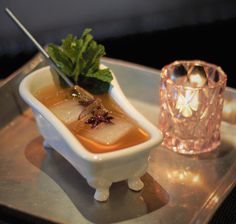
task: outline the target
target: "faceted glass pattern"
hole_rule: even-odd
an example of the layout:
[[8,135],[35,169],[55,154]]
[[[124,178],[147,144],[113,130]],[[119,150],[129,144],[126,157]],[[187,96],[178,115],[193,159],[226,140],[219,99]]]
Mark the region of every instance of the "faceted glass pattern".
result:
[[220,143],[220,128],[223,105],[223,96],[226,84],[227,78],[221,67],[201,61],[177,61],[164,67],[161,72],[161,81],[160,96],[161,104],[159,126],[164,136],[163,145],[172,150],[184,154],[198,154],[204,152],[208,152],[216,148]]

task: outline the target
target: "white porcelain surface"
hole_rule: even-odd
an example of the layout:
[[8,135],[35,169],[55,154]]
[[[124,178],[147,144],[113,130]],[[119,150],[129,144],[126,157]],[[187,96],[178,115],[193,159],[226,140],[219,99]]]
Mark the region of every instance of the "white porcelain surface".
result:
[[93,187],[96,191],[94,196],[97,201],[106,201],[109,196],[109,188],[113,182],[127,180],[129,188],[135,191],[139,191],[143,188],[143,184],[140,179],[140,178],[147,170],[149,154],[154,147],[161,143],[162,139],[162,135],[159,129],[152,124],[138,112],[133,107],[128,101],[121,90],[114,75],[113,76],[112,86],[109,91],[114,100],[122,107],[124,111],[137,121],[140,126],[147,131],[150,136],[149,140],[143,143],[117,151],[96,154],[88,151],[83,146],[78,140],[53,113],[35,98],[33,94],[39,89],[54,83],[57,78],[53,73],[49,67],[45,67],[32,73],[25,78],[20,85],[20,94],[25,101],[32,107],[37,124],[41,134],[45,140],[44,146],[50,146],[67,159],[87,181],[89,185]]

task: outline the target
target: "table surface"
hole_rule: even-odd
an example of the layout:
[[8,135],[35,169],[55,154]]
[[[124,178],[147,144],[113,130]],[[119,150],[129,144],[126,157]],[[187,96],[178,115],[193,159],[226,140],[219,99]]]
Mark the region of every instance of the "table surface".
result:
[[[222,142],[218,150],[211,153],[194,156],[185,156],[171,152],[163,147],[155,148],[151,154],[148,171],[143,177],[145,187],[143,191],[136,193],[128,190],[124,182],[113,184],[111,188],[111,197],[107,203],[99,203],[93,200],[94,189],[90,188],[82,176],[61,156],[53,150],[45,151],[42,145],[43,140],[38,131],[30,109],[26,109],[22,114],[22,110],[25,106],[17,95],[9,90],[12,85],[18,85],[20,80],[27,72],[20,70],[13,79],[9,78],[0,88],[0,95],[5,96],[0,99],[1,108],[7,108],[0,111],[1,115],[7,122],[0,130],[0,204],[15,208],[28,213],[61,223],[109,223],[113,222],[132,223],[173,223],[173,219],[177,223],[203,223],[208,221],[235,184],[236,180],[236,139],[234,135],[236,126],[223,121],[221,130]],[[104,59],[103,63],[107,65],[114,71],[123,91],[132,104],[153,123],[157,125],[159,110],[159,71],[111,59]],[[236,91],[227,88],[227,96],[236,97]],[[12,111],[14,107],[18,109],[18,113],[11,117],[8,111]]]

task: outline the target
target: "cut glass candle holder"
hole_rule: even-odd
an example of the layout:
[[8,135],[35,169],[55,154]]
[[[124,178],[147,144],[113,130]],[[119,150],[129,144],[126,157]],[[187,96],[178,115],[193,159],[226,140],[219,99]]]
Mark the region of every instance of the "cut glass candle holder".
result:
[[223,70],[218,66],[201,61],[193,61],[176,61],[164,67],[161,72],[161,81],[160,96],[161,104],[159,126],[164,136],[163,145],[176,152],[184,154],[197,154],[214,150],[220,145],[220,126],[221,122],[224,97],[224,92],[226,85],[227,77]]

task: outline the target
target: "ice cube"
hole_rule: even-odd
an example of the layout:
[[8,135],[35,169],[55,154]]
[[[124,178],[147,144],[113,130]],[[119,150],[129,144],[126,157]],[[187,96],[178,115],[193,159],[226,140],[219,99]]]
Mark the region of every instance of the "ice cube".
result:
[[114,118],[110,124],[104,123],[99,124],[97,127],[93,128],[91,128],[84,133],[83,136],[89,139],[102,144],[108,145],[113,144],[116,142],[134,128],[134,124],[124,119],[118,117],[114,117]]
[[66,123],[70,123],[77,120],[80,114],[84,108],[83,106],[79,105],[78,101],[75,99],[66,99],[54,105],[49,108],[59,119]]

